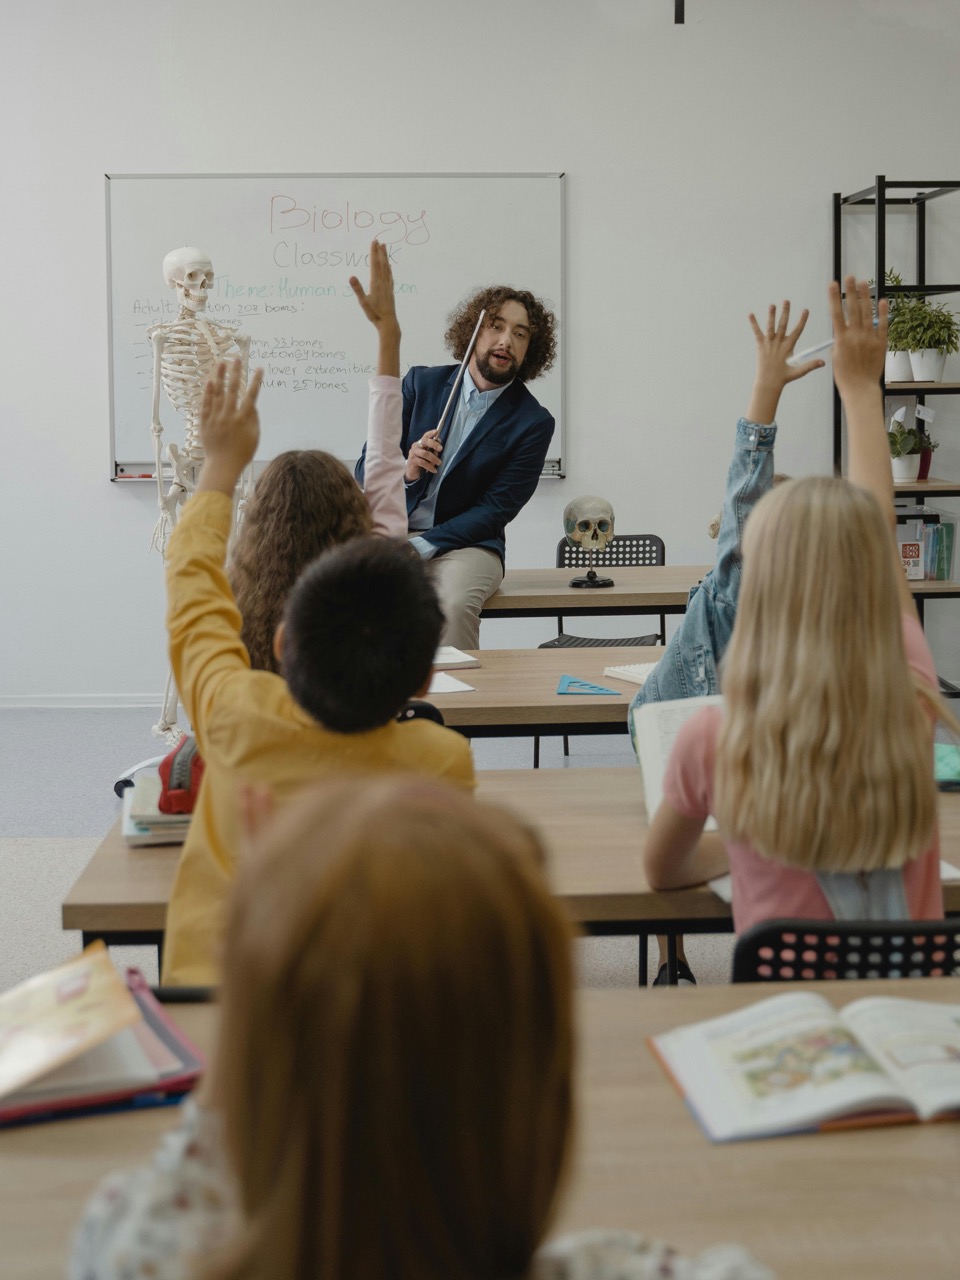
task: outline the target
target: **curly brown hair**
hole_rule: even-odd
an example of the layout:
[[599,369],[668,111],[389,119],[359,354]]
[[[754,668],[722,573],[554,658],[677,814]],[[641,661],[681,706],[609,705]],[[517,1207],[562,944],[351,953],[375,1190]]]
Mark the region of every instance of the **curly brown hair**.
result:
[[461,303],[449,316],[445,340],[447,347],[457,360],[462,360],[482,309],[488,312],[487,324],[491,322],[503,304],[509,301],[516,301],[526,309],[530,325],[530,343],[524,360],[517,375],[518,381],[525,382],[534,380],[553,366],[556,356],[556,318],[543,302],[527,291],[501,285],[487,287]]
[[280,671],[273,652],[274,633],[281,619],[289,591],[305,567],[328,548],[371,533],[371,519],[365,496],[346,467],[334,457],[317,449],[281,453],[270,462],[260,477],[231,554],[229,577],[242,618],[242,636],[254,669]]

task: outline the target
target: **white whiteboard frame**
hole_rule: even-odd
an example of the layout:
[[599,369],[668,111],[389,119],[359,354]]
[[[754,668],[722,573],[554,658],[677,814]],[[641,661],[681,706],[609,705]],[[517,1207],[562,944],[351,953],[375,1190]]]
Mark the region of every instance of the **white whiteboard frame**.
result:
[[[156,484],[154,459],[146,459],[148,434],[145,429],[144,459],[122,459],[117,457],[114,349],[114,311],[111,197],[111,183],[118,180],[189,180],[340,179],[454,179],[465,178],[495,181],[499,179],[539,179],[552,178],[558,180],[560,240],[558,330],[562,328],[565,315],[566,273],[566,223],[565,172],[448,173],[428,172],[406,173],[206,173],[186,174],[142,173],[105,173],[105,218],[107,273],[107,335],[110,415],[110,439],[109,478],[127,483],[144,479]],[[562,337],[558,331],[558,348],[559,403],[552,456],[545,460],[542,477],[563,479],[566,450],[566,373]],[[164,470],[172,479],[172,471],[165,462]]]

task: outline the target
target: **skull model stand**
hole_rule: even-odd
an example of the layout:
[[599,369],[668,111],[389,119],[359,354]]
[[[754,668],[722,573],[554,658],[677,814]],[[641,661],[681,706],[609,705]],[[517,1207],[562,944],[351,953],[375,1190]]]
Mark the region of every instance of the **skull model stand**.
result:
[[614,586],[613,578],[598,576],[593,566],[595,555],[603,553],[614,535],[614,512],[610,503],[598,497],[587,495],[572,500],[564,509],[564,529],[568,543],[581,548],[588,556],[588,573],[584,576],[573,577],[568,585],[572,588],[605,588]]
[[[251,339],[233,327],[219,324],[202,316],[215,275],[209,258],[195,247],[182,247],[164,257],[163,271],[166,284],[177,291],[181,311],[174,322],[154,325],[147,331],[154,348],[152,424],[160,514],[150,544],[165,556],[167,542],[178,517],[180,507],[194,491],[204,457],[198,429],[204,384],[220,360],[240,357],[243,368],[242,385],[246,384]],[[164,492],[162,425],[160,419],[161,384],[172,404],[185,420],[186,432],[182,449],[172,442],[166,446],[166,456],[173,470],[169,488]],[[171,670],[167,675],[160,720],[153,728],[153,733],[173,747],[184,735],[176,724],[178,694]],[[236,525],[239,529],[244,506],[252,490],[252,466],[241,481]]]

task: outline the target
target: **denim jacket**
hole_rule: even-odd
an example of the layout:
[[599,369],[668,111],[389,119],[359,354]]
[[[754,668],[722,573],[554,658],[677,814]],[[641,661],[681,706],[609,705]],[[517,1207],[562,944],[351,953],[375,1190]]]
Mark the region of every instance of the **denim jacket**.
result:
[[[754,506],[773,484],[773,450],[777,427],[757,424],[741,418],[737,423],[735,447],[728,473],[719,531],[716,564],[699,585],[691,589],[686,610],[659,663],[634,698],[630,710],[642,703],[716,694],[719,690],[718,665],[729,641],[735,620],[741,580],[741,542],[744,524]],[[629,722],[633,733],[633,715]]]

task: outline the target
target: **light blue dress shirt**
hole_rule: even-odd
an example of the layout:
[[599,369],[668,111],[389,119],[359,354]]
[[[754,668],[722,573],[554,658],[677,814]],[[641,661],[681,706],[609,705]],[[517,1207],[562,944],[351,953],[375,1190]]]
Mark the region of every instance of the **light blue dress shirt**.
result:
[[[450,428],[445,441],[438,471],[431,478],[424,496],[409,517],[409,529],[412,534],[433,528],[438,491],[444,475],[450,467],[467,438],[480,420],[510,384],[481,392],[476,386],[468,369],[466,368]],[[410,543],[424,559],[431,559],[436,553],[436,547],[426,539],[415,536],[410,538]]]

